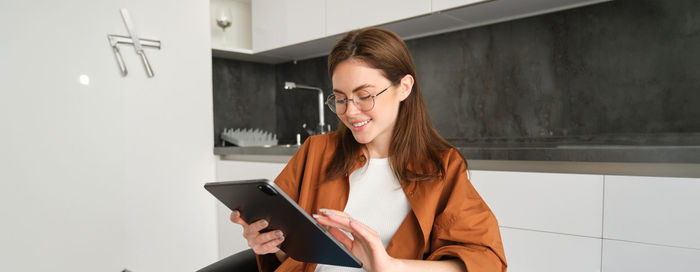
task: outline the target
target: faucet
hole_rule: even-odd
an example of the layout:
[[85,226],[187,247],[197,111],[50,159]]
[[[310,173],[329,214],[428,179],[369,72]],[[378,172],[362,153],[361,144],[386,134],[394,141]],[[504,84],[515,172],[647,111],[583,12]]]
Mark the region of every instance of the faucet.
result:
[[323,91],[321,88],[299,84],[292,82],[286,81],[284,85],[284,90],[302,89],[309,90],[313,90],[318,92],[318,111],[319,123],[316,130],[307,129],[305,123],[303,126],[310,135],[319,134],[324,134],[330,131],[330,125],[326,126],[324,119],[324,96]]

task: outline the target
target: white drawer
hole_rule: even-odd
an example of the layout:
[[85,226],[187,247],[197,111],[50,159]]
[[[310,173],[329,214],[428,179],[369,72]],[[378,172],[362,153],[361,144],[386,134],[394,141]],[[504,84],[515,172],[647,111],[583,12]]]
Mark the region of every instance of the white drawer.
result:
[[276,178],[286,165],[285,163],[274,163],[252,162],[237,161],[221,160],[217,160],[216,165],[216,177],[217,181],[245,180],[246,179],[256,179],[265,178],[273,181]]
[[485,171],[471,171],[471,181],[479,193],[495,214],[501,226],[579,235],[593,237],[601,237],[602,231],[603,175],[562,174],[519,172]]
[[700,179],[680,178],[618,176],[605,176],[604,238],[693,248],[700,249]]
[[528,272],[532,271],[543,272],[559,272],[563,271],[572,272],[580,271],[583,272],[589,272],[600,271],[601,263],[601,239],[597,238],[591,238],[569,235],[556,234],[533,231],[529,231],[505,228],[501,228],[501,232],[507,260],[509,265],[508,272]]
[[672,272],[698,271],[700,266],[700,250],[632,243],[610,240],[603,240],[603,253],[602,262],[603,272],[631,271],[638,272],[645,272],[674,271]]

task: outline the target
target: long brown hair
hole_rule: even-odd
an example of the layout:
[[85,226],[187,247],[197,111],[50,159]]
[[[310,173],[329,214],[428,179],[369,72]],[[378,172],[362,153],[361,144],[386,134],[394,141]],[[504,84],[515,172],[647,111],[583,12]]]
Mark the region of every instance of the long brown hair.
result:
[[[408,182],[424,180],[445,176],[445,170],[441,158],[441,153],[446,151],[453,146],[439,135],[430,121],[411,56],[406,45],[400,37],[390,31],[377,28],[364,28],[347,33],[333,48],[328,58],[328,70],[331,77],[337,65],[342,62],[352,58],[363,62],[381,71],[385,77],[395,85],[399,84],[402,78],[407,75],[411,75],[414,79],[414,84],[410,95],[400,103],[399,110],[389,149],[389,157],[391,168],[398,179],[402,182]],[[354,138],[351,132],[343,123],[339,122],[338,131],[338,146],[326,172],[328,178],[333,179],[348,174],[356,159],[360,154],[362,146]]]

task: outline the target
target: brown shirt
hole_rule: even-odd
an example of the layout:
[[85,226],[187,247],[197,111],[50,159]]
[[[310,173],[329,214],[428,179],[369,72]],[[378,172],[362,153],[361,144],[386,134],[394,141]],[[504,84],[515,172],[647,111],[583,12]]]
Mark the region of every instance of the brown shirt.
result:
[[[454,258],[462,260],[469,271],[506,271],[506,261],[496,218],[468,180],[466,166],[458,152],[453,148],[444,153],[442,157],[446,175],[444,180],[436,180],[413,182],[402,182],[402,187],[411,206],[411,210],[402,223],[386,248],[389,255],[396,258],[422,260],[436,260]],[[310,214],[318,213],[321,208],[344,210],[349,194],[349,173],[343,177],[326,181],[325,171],[333,155],[337,145],[337,133],[309,137],[274,182]],[[258,263],[261,271],[314,271],[316,264],[299,262],[289,258],[280,264],[272,254],[258,256]],[[365,155],[360,155],[350,173],[366,163]]]

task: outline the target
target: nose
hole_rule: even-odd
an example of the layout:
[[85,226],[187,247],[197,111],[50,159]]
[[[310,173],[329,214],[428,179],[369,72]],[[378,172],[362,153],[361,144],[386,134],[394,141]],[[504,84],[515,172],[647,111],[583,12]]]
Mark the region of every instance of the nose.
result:
[[353,100],[348,100],[347,104],[346,105],[346,112],[343,114],[347,116],[352,116],[357,114],[361,112],[360,110]]

